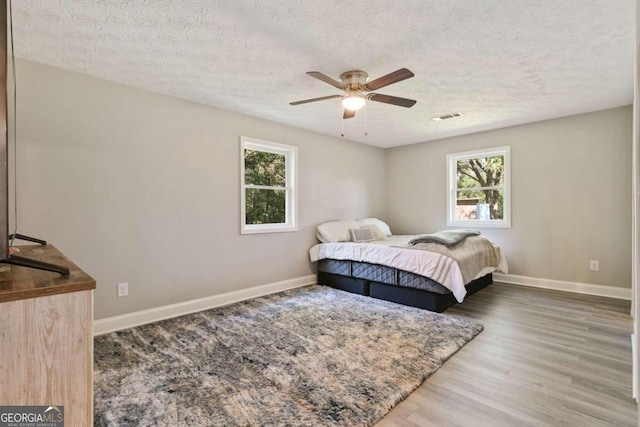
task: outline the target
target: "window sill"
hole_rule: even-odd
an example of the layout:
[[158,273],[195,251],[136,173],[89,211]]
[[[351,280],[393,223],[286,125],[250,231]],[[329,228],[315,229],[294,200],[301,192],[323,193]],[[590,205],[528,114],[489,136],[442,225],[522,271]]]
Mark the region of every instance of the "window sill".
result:
[[298,231],[297,227],[285,226],[243,226],[241,229],[241,234],[256,234],[273,233],[290,232],[294,232]]
[[453,227],[476,228],[511,228],[511,224],[510,221],[498,221],[468,220],[463,221],[448,221],[447,226]]

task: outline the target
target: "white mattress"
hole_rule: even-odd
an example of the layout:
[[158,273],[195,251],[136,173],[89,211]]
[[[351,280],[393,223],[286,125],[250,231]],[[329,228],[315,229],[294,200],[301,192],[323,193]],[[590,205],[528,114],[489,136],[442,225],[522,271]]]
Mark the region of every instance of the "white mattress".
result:
[[[310,249],[310,258],[313,263],[323,259],[332,259],[356,261],[382,265],[395,268],[428,277],[438,282],[451,291],[458,302],[462,302],[466,294],[465,284],[459,265],[454,259],[438,253],[408,247],[409,240],[416,236],[392,236],[387,240],[362,243],[345,242],[317,244]],[[495,271],[499,271],[506,274],[508,270],[507,263],[504,254],[500,250],[500,261],[498,266],[486,266],[476,274],[475,279]]]

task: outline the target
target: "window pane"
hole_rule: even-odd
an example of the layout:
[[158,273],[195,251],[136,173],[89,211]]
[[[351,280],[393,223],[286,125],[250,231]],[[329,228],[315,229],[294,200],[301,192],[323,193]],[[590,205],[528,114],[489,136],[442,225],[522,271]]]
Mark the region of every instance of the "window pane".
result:
[[498,190],[467,190],[457,191],[456,206],[456,220],[502,220],[504,217],[504,189]]
[[504,155],[498,156],[482,157],[464,160],[459,160],[456,162],[457,182],[457,188],[487,187],[504,185]]
[[285,155],[260,151],[250,150],[245,150],[245,184],[286,187],[286,170]]
[[286,190],[281,190],[259,189],[247,188],[245,193],[246,199],[246,206],[245,210],[246,220],[246,224],[277,224],[286,222]]

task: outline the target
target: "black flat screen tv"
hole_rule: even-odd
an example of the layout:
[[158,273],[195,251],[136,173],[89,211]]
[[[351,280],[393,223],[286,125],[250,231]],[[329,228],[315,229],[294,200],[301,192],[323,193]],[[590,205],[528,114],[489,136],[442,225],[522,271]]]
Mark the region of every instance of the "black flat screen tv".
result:
[[46,245],[46,241],[19,234],[9,235],[9,199],[8,150],[8,102],[7,77],[8,53],[7,49],[8,33],[8,21],[9,15],[7,9],[7,0],[0,0],[0,263],[8,264],[54,272],[64,275],[68,275],[70,270],[66,267],[48,263],[23,257],[13,254],[9,242],[12,238],[28,241],[42,245]]

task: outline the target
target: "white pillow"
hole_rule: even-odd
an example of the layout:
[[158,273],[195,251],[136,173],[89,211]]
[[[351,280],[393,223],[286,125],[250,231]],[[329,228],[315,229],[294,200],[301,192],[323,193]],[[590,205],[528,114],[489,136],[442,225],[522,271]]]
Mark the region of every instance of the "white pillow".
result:
[[375,238],[375,240],[380,241],[388,240],[384,233],[382,231],[378,226],[374,225],[364,225],[360,227],[362,228],[360,229],[368,229],[372,231]]
[[378,227],[382,232],[384,235],[388,237],[392,235],[392,233],[389,227],[385,222],[380,220],[376,218],[364,218],[366,219],[361,219],[357,221],[357,222],[361,228],[362,227],[366,225],[374,225]]
[[357,221],[353,219],[349,219],[345,220],[328,222],[318,225],[316,233],[318,239],[324,243],[347,242],[351,241],[350,229],[356,229],[360,228]]

